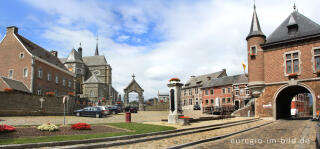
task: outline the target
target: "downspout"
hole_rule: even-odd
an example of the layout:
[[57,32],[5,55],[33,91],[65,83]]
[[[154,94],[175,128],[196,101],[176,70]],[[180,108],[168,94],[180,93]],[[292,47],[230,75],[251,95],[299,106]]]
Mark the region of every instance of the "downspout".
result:
[[32,56],[31,70],[31,81],[30,90],[33,95],[34,78],[34,67],[35,63],[34,56]]

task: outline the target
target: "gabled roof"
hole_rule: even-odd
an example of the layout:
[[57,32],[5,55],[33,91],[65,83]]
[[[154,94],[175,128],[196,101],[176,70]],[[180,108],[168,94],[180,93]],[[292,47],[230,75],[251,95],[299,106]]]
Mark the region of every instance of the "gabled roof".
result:
[[202,87],[202,88],[215,87],[228,85],[232,85],[237,78],[239,76],[237,75],[233,76],[226,76],[218,78],[213,79],[205,83],[204,84]]
[[254,10],[252,19],[250,31],[247,37],[246,36],[247,41],[250,37],[259,36],[263,36],[264,38],[266,37],[262,31],[261,30],[260,24],[258,18],[256,11],[256,7],[254,5]]
[[67,69],[60,61],[57,57],[53,55],[49,52],[43,48],[27,39],[22,36],[18,34],[15,34],[17,37],[21,42],[27,49],[31,54],[36,56],[47,61],[48,62],[56,66],[65,70],[67,70]]
[[88,66],[92,66],[103,65],[108,65],[108,64],[104,56],[86,56],[88,57],[84,57],[82,58],[84,63]]
[[68,63],[83,63],[82,59],[79,53],[73,48],[66,60],[65,62]]
[[[271,34],[269,36],[266,41],[266,45],[269,44],[278,42],[282,42],[288,40],[301,38],[312,35],[320,34],[320,25],[314,22],[308,18],[301,14],[297,11],[293,11],[276,30]],[[291,25],[297,25],[298,27],[298,29],[296,33],[294,34],[289,34],[288,31],[288,26],[290,26]]]
[[29,89],[25,86],[25,84],[19,81],[10,79],[5,77],[0,76],[0,77],[8,86],[8,87],[13,89],[16,90],[24,92],[31,93]]
[[96,84],[103,83],[98,77],[97,78],[95,74],[93,74],[89,79],[84,82],[84,84]]
[[123,90],[127,90],[130,86],[135,85],[139,88],[137,89],[141,89],[139,90],[144,91],[141,87],[136,81],[134,78],[133,78],[129,85]]
[[208,74],[198,76],[194,76],[189,79],[184,85],[182,88],[200,87],[205,83],[203,82],[207,82],[209,77],[211,79],[218,78],[224,76],[226,76],[227,75],[225,69],[221,70],[223,71],[220,71]]
[[240,75],[238,75],[234,82],[234,84],[247,84],[248,82],[248,77],[246,75],[242,74]]

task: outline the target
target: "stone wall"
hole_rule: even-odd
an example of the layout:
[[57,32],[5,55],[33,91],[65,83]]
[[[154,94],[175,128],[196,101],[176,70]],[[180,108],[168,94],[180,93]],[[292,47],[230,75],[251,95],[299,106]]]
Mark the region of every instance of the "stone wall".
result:
[[169,111],[169,103],[160,103],[156,105],[149,105],[145,106],[145,111]]
[[[39,99],[44,96],[40,96],[29,94],[17,92],[9,93],[4,92],[0,92],[0,116],[21,116],[42,115],[63,115],[64,107],[62,101],[62,97],[44,97],[45,99],[42,106],[43,108],[42,112],[40,109],[41,103]],[[75,98],[71,96],[66,106],[66,113],[72,114],[72,113],[75,109],[79,109],[83,107],[82,105],[76,105],[75,102]]]
[[252,117],[255,116],[254,105],[248,105],[236,111],[231,114],[232,116],[243,117],[249,117],[249,113],[251,118]]

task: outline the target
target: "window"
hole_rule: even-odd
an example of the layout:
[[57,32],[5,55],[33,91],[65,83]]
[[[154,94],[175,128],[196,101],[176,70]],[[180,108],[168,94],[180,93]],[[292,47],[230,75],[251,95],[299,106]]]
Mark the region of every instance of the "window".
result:
[[72,84],[70,80],[68,82],[68,87],[71,88],[71,84]]
[[236,96],[240,95],[239,94],[239,90],[236,90],[235,93]]
[[214,104],[214,100],[212,98],[211,100],[211,104]]
[[187,100],[184,100],[184,105],[187,105]]
[[37,95],[42,95],[42,90],[40,89],[37,90]]
[[227,102],[230,103],[231,102],[231,98],[227,98]]
[[230,95],[231,91],[231,88],[228,88],[228,92]]
[[14,70],[12,69],[10,69],[8,73],[8,78],[12,79],[13,77]]
[[206,104],[207,106],[209,101],[208,100],[204,100],[206,101]]
[[56,84],[60,83],[59,82],[59,78],[57,74],[55,78]]
[[214,89],[211,89],[210,92],[211,95],[215,94],[214,93]]
[[25,68],[23,70],[23,77],[27,77],[28,75],[28,70],[29,69]]
[[244,93],[244,89],[242,87],[240,90],[240,95],[243,95]]
[[198,88],[195,88],[195,94],[198,94]]
[[299,53],[297,52],[292,53],[286,54],[286,73],[289,74],[294,73],[298,73],[299,71]]
[[19,54],[19,58],[22,59],[24,58],[24,52],[22,52]]
[[237,89],[238,89],[238,85],[234,85],[234,88]]
[[62,80],[63,87],[64,86],[66,86],[66,81],[64,77]]
[[209,93],[208,89],[205,90],[205,95],[208,95]]
[[222,97],[222,103],[225,103],[226,102],[224,97],[223,99]]
[[315,66],[315,70],[318,71],[320,70],[320,49],[315,49],[314,52],[314,56]]
[[186,90],[184,90],[184,96],[186,96]]
[[198,98],[196,98],[196,101],[198,101]]
[[52,79],[52,73],[50,72],[49,71],[47,77],[48,81],[51,81]]
[[246,89],[246,95],[249,95],[250,94],[249,89]]
[[94,97],[94,91],[92,89],[90,92],[90,97]]
[[38,70],[38,78],[42,78],[42,74],[43,72],[41,68]]
[[256,46],[252,46],[251,48],[250,46],[250,55],[256,55],[257,53],[257,47]]
[[189,95],[192,95],[192,89],[189,89]]
[[81,69],[76,69],[76,74],[81,74]]
[[222,89],[222,94],[225,94],[225,88]]
[[192,99],[189,99],[189,105],[192,105]]

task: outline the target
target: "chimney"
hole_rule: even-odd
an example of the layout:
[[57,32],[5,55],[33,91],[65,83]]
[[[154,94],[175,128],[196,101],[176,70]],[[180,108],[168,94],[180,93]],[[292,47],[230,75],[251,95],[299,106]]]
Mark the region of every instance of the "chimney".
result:
[[58,57],[58,52],[53,50],[51,50],[50,53],[56,57]]
[[10,34],[14,33],[17,34],[18,32],[18,28],[15,26],[10,26],[6,28],[8,29],[7,30],[6,34]]
[[80,45],[78,49],[78,52],[81,58],[82,58],[82,51],[81,42]]

